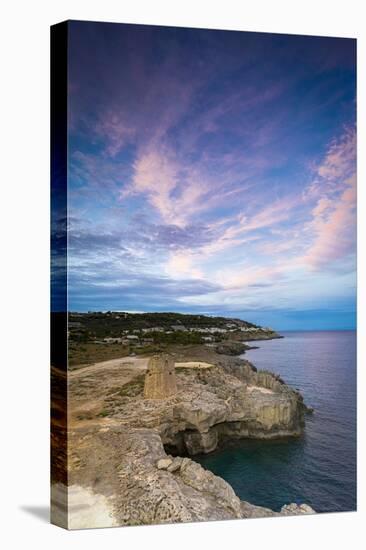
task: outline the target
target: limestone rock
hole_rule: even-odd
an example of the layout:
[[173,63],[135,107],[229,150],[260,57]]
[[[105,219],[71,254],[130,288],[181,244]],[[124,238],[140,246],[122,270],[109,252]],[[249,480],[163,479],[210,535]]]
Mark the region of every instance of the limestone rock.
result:
[[175,472],[180,469],[182,464],[183,458],[181,457],[175,457],[172,462],[168,467],[167,470],[172,473]]
[[184,435],[184,442],[187,450],[190,455],[194,455],[203,452],[208,453],[212,451],[217,447],[218,441],[218,432],[215,430],[210,430],[210,431],[202,433],[198,431],[190,432],[186,432]]
[[223,341],[216,345],[215,350],[217,354],[234,355],[232,356],[243,354],[246,350],[251,349],[250,346],[247,345],[241,342],[233,341],[227,340],[229,341]]
[[172,463],[173,462],[172,459],[168,458],[164,458],[157,461],[157,468],[160,470],[164,469],[168,469],[168,468]]
[[250,363],[236,358],[215,355],[212,351],[204,349],[206,355],[189,358],[210,362],[213,366],[207,369],[177,369],[176,374],[172,358],[164,354],[150,359],[143,392],[142,380],[135,384],[134,391],[121,393],[119,384],[114,385],[116,391],[105,393],[104,405],[109,411],[108,431],[101,429],[100,418],[94,427],[83,424],[70,432],[70,448],[76,450],[79,460],[77,465],[71,459],[68,481],[71,486],[76,484],[97,496],[101,503],[102,496],[108,499],[108,513],[110,520],[119,525],[140,525],[164,523],[219,520],[239,518],[315,513],[307,504],[290,504],[283,506],[280,512],[241,501],[230,485],[189,458],[176,455],[210,452],[227,440],[238,438],[271,438],[300,435],[303,431],[305,406],[301,394],[286,385],[279,377],[265,371],[256,371]]
[[176,462],[181,466],[174,472],[156,467],[162,458],[166,457],[160,437],[154,430],[133,430],[128,432],[121,432],[119,438],[119,447],[123,457],[121,466],[120,483],[116,505],[116,513],[121,524],[136,525],[194,521],[202,521],[241,518],[240,501],[228,483],[203,468],[198,464],[187,458],[176,457],[171,461],[170,468]]
[[250,518],[267,517],[271,517],[278,516],[279,514],[268,508],[253,505],[245,501],[241,501],[241,512],[242,518]]
[[315,510],[306,504],[300,504],[300,505],[293,503],[285,505],[282,507],[280,512],[276,512],[268,508],[253,505],[245,501],[241,501],[241,512],[243,518],[249,518],[268,517],[296,515],[315,514]]
[[313,508],[306,504],[300,504],[300,505],[293,503],[285,505],[281,508],[281,515],[299,515],[310,514],[314,514],[315,512]]
[[[92,442],[92,448],[85,456],[85,466],[81,472],[77,472],[75,479],[71,476],[71,484],[77,479],[86,487],[92,486],[98,475],[98,493],[107,496],[110,516],[109,520],[119,525],[139,525],[180,522],[203,521],[313,513],[309,506],[292,504],[283,507],[280,513],[241,501],[228,483],[189,458],[175,457],[170,459],[166,454],[159,434],[154,429],[137,429],[112,427],[108,433],[96,432]],[[173,466],[178,469],[170,471]],[[93,457],[98,457],[97,462]]]
[[[278,377],[268,372],[262,371],[255,372],[248,363],[235,363],[231,372],[227,367],[217,365],[209,369],[180,369],[175,373],[171,357],[158,356],[150,361],[145,383],[144,398],[140,395],[125,398],[119,412],[113,416],[132,428],[153,428],[157,429],[167,450],[174,455],[207,453],[212,451],[227,439],[256,438],[265,439],[298,436],[303,432],[305,407],[301,394],[290,388]],[[171,376],[173,376],[173,386],[169,385]],[[169,375],[170,369],[174,371],[173,375]]]

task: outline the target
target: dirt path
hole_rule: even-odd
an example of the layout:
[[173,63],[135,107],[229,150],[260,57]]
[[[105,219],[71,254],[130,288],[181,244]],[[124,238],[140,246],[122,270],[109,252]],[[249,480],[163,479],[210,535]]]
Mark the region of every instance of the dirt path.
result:
[[137,357],[123,357],[120,358],[104,361],[92,364],[84,367],[76,368],[72,371],[68,373],[68,377],[70,380],[81,377],[85,376],[102,371],[113,369],[125,369],[132,366],[134,370],[139,369],[141,372],[146,369],[149,357],[145,357],[141,358]]

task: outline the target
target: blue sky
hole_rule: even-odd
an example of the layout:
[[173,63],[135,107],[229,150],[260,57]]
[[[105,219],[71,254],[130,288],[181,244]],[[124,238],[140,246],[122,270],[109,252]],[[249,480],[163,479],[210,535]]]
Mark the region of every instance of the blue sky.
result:
[[69,26],[69,186],[68,195],[69,231],[69,310],[181,311],[233,316],[281,329],[339,329],[355,327],[356,153],[355,107],[355,40],[110,24],[71,22]]

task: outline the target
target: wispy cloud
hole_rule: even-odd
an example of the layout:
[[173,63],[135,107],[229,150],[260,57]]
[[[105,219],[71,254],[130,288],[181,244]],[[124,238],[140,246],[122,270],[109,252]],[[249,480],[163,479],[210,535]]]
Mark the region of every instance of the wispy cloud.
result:
[[354,126],[354,42],[345,40],[230,33],[124,25],[108,27],[108,33],[101,32],[100,24],[79,23],[71,32],[70,80],[69,212],[74,219],[69,228],[70,302],[87,309],[95,307],[141,310],[160,308],[217,312],[307,308],[310,300],[337,305],[352,296],[354,284],[356,177],[356,136]]
[[355,129],[348,129],[342,137],[331,144],[322,163],[317,168],[317,179],[311,187],[311,194],[319,196],[312,211],[312,219],[304,228],[312,237],[312,243],[304,257],[305,263],[315,269],[330,267],[335,262],[349,255],[355,255],[356,224],[356,200],[357,196],[356,169],[356,134]]
[[169,152],[150,150],[138,156],[133,165],[134,171],[131,184],[121,191],[121,199],[124,200],[132,195],[141,194],[145,196],[152,208],[156,209],[162,220],[166,223],[183,227],[195,217],[195,221],[199,212],[207,208],[207,204],[203,197],[209,192],[203,181],[197,181],[193,170],[186,166],[182,167],[175,160],[170,158]]

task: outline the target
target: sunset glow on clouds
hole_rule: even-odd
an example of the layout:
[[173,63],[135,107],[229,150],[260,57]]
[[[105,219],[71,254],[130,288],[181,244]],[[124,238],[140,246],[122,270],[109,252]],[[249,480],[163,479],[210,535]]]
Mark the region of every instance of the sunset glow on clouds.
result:
[[69,167],[69,305],[72,310],[190,311],[235,316],[280,328],[353,328],[355,307],[356,192],[355,45],[353,40],[72,22],[70,26]]

